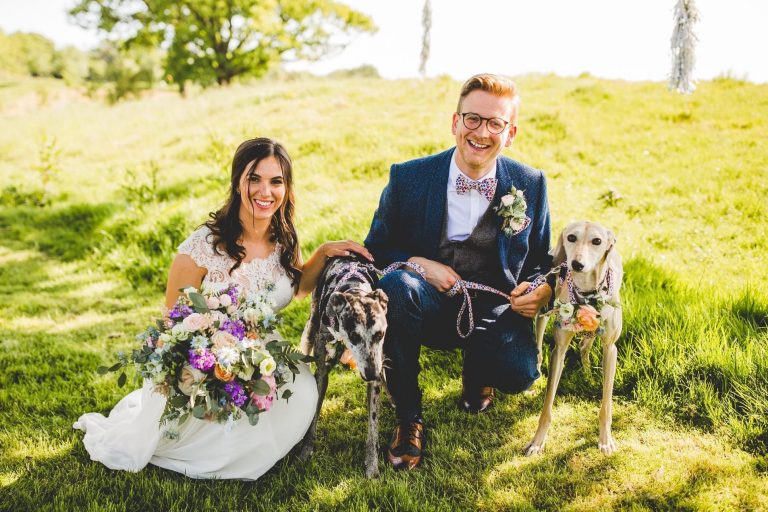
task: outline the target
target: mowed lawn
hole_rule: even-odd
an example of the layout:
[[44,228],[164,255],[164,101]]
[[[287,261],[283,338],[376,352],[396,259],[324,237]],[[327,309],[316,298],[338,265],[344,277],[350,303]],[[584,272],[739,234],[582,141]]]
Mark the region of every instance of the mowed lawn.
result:
[[[192,92],[186,99],[164,91],[110,107],[48,81],[0,80],[0,345],[0,510],[337,510],[768,510],[768,294],[765,289],[768,242],[768,86],[724,79],[701,83],[692,97],[669,93],[664,84],[600,80],[586,75],[576,78],[521,76],[522,106],[518,136],[507,154],[547,172],[554,237],[572,219],[598,220],[615,230],[625,263],[624,320],[615,390],[614,433],[620,451],[606,458],[597,450],[597,417],[600,393],[599,348],[593,348],[591,379],[584,376],[574,353],[567,361],[545,454],[530,459],[522,455],[540,413],[547,372],[526,395],[500,397],[488,413],[470,417],[455,408],[461,390],[459,354],[424,351],[422,380],[429,444],[424,467],[406,474],[383,467],[381,479],[366,481],[361,456],[365,437],[364,386],[347,370],[334,373],[323,409],[315,457],[306,465],[289,456],[257,482],[197,481],[151,466],[137,474],[113,472],[90,460],[72,423],[84,412],[107,412],[127,390],[118,388],[114,375],[98,376],[95,369],[134,345],[134,336],[159,312],[166,271],[177,245],[225,198],[229,161],[239,141],[259,135],[283,140],[294,160],[299,232],[305,257],[325,239],[364,238],[391,163],[439,152],[453,145],[450,124],[460,83],[447,79],[413,81],[302,79]],[[285,310],[283,334],[296,343],[308,312],[305,300]],[[386,445],[394,421],[391,408],[384,403],[380,444]],[[42,175],[50,175],[44,195]]]

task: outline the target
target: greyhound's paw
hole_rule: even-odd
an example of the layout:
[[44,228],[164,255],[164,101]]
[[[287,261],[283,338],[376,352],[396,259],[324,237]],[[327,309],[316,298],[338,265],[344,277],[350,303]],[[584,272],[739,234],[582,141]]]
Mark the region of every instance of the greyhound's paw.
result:
[[617,446],[611,436],[607,436],[609,437],[605,440],[600,440],[598,443],[599,448],[602,453],[606,455],[611,455],[617,450]]
[[313,445],[306,443],[302,445],[300,450],[297,456],[301,462],[306,462],[312,457],[313,453]]
[[532,440],[524,449],[524,454],[529,457],[543,453],[545,442],[537,442],[536,440]]

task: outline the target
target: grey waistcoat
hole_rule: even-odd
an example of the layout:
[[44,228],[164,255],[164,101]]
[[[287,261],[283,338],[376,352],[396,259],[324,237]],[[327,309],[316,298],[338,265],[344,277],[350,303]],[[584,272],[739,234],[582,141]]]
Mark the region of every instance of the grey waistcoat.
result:
[[490,205],[468,238],[462,241],[449,241],[446,236],[447,214],[444,221],[438,253],[439,261],[451,267],[465,280],[477,282],[492,286],[499,286],[502,280],[497,241],[498,225],[496,213]]

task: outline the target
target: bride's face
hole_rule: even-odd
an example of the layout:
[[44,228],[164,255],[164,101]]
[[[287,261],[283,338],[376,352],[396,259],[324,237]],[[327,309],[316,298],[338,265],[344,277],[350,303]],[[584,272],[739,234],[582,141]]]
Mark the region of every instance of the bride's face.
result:
[[259,161],[254,169],[253,162],[248,164],[240,179],[239,192],[241,197],[240,216],[244,221],[252,220],[269,220],[279,208],[283,202],[286,190],[282,169],[276,157],[270,156]]

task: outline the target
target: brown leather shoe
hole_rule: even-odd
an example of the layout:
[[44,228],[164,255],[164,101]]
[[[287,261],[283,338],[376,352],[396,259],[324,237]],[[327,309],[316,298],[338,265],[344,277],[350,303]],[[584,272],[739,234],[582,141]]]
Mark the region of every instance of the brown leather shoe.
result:
[[459,408],[465,412],[474,413],[478,413],[483,412],[488,409],[491,405],[495,396],[494,388],[490,387],[478,387],[468,385],[466,379],[462,379],[463,386],[462,395],[459,404]]
[[415,468],[421,461],[426,441],[424,424],[422,418],[417,418],[410,422],[398,425],[394,431],[392,440],[389,445],[387,453],[388,459],[395,469],[405,469],[409,470]]

